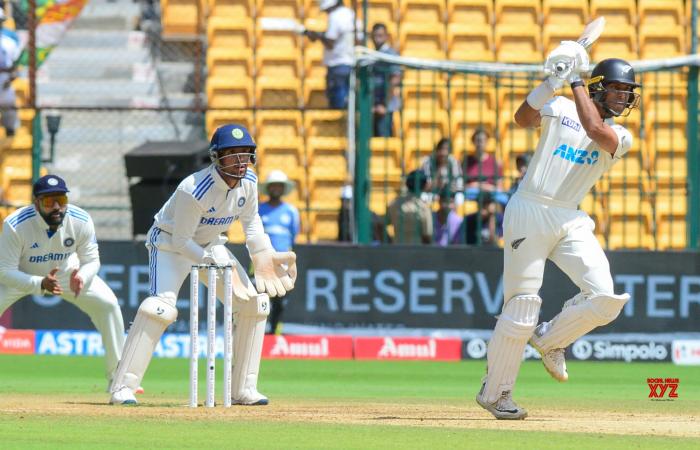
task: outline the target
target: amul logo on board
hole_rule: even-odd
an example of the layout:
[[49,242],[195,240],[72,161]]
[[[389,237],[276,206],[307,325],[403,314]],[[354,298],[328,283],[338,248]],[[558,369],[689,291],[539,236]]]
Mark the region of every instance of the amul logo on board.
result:
[[677,391],[679,383],[679,378],[647,378],[647,383],[650,390],[648,397],[653,400],[672,400],[679,397]]

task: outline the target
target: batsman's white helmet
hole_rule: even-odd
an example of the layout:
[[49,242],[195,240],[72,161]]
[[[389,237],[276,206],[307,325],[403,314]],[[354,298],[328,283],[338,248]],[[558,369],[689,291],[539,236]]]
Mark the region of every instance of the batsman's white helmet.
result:
[[338,2],[338,0],[318,0],[319,8],[321,11],[325,11],[336,5]]

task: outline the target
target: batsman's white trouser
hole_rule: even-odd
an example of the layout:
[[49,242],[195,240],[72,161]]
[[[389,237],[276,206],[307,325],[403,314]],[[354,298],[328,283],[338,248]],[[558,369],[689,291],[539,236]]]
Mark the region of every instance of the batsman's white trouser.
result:
[[[69,272],[61,272],[57,274],[59,282],[64,290],[64,294],[60,296],[66,301],[73,304],[82,311],[88,315],[100,334],[105,352],[105,375],[108,380],[112,379],[118,363],[121,358],[124,341],[124,322],[117,298],[107,284],[99,277],[95,276],[89,286],[85,286],[77,299],[69,288]],[[0,284],[0,315],[19,299],[31,293],[23,292]]]
[[518,295],[537,295],[542,284],[546,260],[550,259],[578,286],[584,296],[609,295],[613,294],[613,283],[608,261],[598,241],[593,233],[595,223],[585,212],[569,206],[545,203],[545,199],[534,200],[531,195],[519,192],[509,202],[505,210],[504,225],[504,298],[509,299]]

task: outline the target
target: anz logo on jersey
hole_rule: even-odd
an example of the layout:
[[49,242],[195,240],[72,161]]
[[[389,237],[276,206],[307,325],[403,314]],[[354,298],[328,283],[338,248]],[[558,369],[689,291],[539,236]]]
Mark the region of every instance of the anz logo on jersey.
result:
[[599,156],[599,152],[595,151],[589,152],[584,149],[575,149],[565,144],[563,144],[554,150],[553,156],[558,156],[575,164],[586,165],[593,165],[597,163]]
[[238,218],[236,216],[230,216],[226,217],[210,217],[212,218],[201,217],[200,221],[200,225],[209,225],[214,226],[225,225],[229,225]]

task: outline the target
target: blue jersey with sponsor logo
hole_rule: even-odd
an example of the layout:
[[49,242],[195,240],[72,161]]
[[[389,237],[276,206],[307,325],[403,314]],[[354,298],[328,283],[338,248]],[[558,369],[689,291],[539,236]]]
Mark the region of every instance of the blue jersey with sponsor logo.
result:
[[87,287],[98,271],[100,267],[98,245],[96,239],[93,221],[87,212],[76,206],[69,204],[62,223],[55,232],[50,232],[49,227],[32,204],[16,211],[6,218],[3,224],[3,232],[0,237],[0,283],[27,293],[39,294],[41,290],[41,281],[53,268],[58,268],[57,278],[66,280],[74,269],[79,269],[79,274]]
[[519,185],[518,190],[538,195],[569,204],[579,204],[605,171],[609,170],[632,146],[632,137],[628,130],[609,119],[605,120],[618,136],[618,147],[613,155],[602,149],[588,137],[579,119],[575,104],[572,100],[562,97],[555,97],[541,109],[541,137],[523,180]]
[[264,233],[258,210],[257,176],[252,169],[248,169],[243,179],[231,190],[213,164],[189,176],[182,181],[176,190],[154,218],[154,224],[149,233],[147,244],[162,250],[171,251],[185,255],[196,263],[200,262],[204,254],[204,247],[210,244],[224,244],[227,240],[227,232],[234,221],[241,220],[245,234],[249,237]]
[[296,207],[290,204],[284,202],[277,206],[273,206],[266,202],[260,205],[259,213],[261,217],[265,231],[270,237],[273,248],[279,252],[288,251],[292,248],[300,227],[299,213]]

